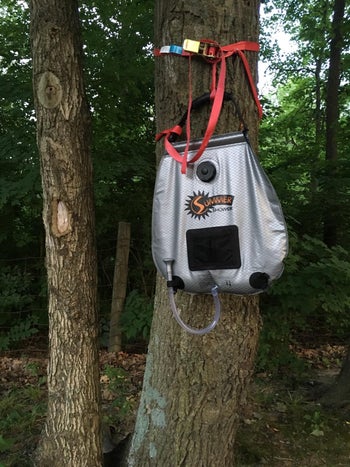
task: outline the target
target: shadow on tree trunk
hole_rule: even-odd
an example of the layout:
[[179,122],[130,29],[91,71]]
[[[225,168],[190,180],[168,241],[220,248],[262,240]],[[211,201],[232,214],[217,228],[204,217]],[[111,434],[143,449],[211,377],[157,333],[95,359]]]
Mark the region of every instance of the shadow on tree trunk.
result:
[[343,365],[339,374],[331,385],[331,386],[325,388],[325,389],[319,400],[324,407],[333,409],[341,411],[341,416],[344,417],[350,415],[350,387],[349,383],[350,377],[350,349],[349,347],[347,355],[343,363]]

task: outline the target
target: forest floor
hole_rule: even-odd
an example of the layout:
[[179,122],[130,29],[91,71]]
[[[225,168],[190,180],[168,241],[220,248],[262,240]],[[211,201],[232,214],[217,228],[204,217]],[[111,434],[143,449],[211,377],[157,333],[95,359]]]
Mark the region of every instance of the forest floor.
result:
[[[345,352],[345,346],[325,344],[311,348],[297,347],[294,350],[307,366],[307,372],[297,378],[287,375],[276,378],[266,373],[259,373],[255,375],[237,438],[236,451],[236,466],[316,467],[321,466],[333,467],[350,465],[350,417],[325,410],[318,402],[311,399],[309,394],[316,389],[332,382],[339,371],[341,362]],[[46,376],[47,356],[45,350],[35,345],[27,345],[25,349],[0,354],[0,467],[28,467],[32,465],[31,460],[45,418],[46,404]],[[144,354],[124,352],[116,354],[100,351],[101,383],[104,420],[107,425],[113,426],[114,440],[118,442],[132,432],[141,389],[146,357]]]

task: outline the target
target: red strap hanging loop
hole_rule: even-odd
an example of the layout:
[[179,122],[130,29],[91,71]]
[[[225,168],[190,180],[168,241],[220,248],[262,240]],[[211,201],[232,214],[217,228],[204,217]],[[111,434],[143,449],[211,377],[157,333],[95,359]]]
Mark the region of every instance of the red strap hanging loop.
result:
[[[182,127],[178,125],[163,131],[156,136],[156,142],[165,136],[164,146],[169,155],[181,164],[181,172],[185,174],[188,163],[193,163],[199,159],[208,145],[209,141],[215,130],[216,126],[221,110],[225,88],[226,70],[226,58],[236,54],[241,58],[253,96],[255,102],[258,110],[259,118],[262,118],[262,109],[248,62],[243,52],[244,50],[253,51],[259,51],[259,44],[254,42],[244,41],[239,42],[225,46],[221,46],[213,41],[207,40],[200,40],[198,52],[186,52],[181,54],[189,57],[189,91],[188,110],[186,124],[187,142],[183,156],[176,150],[169,138],[172,135],[180,135],[182,132]],[[212,101],[212,107],[206,130],[200,146],[195,155],[188,161],[188,155],[190,139],[190,115],[192,103],[191,78],[191,55],[200,53],[212,66],[212,76],[210,97]],[[171,47],[166,52],[162,52],[157,49],[157,56],[167,53],[173,53]],[[221,65],[217,81],[217,65]]]

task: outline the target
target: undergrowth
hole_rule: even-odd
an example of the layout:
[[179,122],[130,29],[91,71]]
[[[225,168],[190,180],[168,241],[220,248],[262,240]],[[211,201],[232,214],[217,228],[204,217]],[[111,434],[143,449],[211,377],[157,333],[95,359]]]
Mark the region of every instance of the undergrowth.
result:
[[[350,465],[350,420],[343,415],[328,411],[309,397],[308,386],[315,370],[308,368],[307,373],[289,373],[281,377],[258,373],[255,377],[247,404],[237,436],[235,448],[236,456],[236,466],[241,467],[248,466],[255,467],[267,465],[273,467],[318,467],[322,465],[333,467]],[[12,383],[0,389],[0,467],[32,467],[31,458],[38,443],[46,412],[46,380],[40,373],[35,363],[28,363],[25,370],[33,377],[25,385],[16,387],[16,379],[13,377]],[[106,422],[123,427],[134,418],[137,401],[135,395],[131,395],[132,390],[130,379],[132,372],[106,364],[102,371],[101,382]]]
[[32,466],[31,458],[38,442],[46,411],[46,392],[45,387],[39,383],[38,384],[15,388],[2,392],[0,400],[0,467],[27,467]]
[[315,401],[309,400],[307,391],[302,384],[296,389],[290,389],[280,382],[256,378],[251,396],[249,413],[243,418],[236,439],[236,467],[267,465],[273,467],[291,466],[306,467],[318,467],[322,465],[332,467],[350,465],[350,421],[340,415],[325,409]]

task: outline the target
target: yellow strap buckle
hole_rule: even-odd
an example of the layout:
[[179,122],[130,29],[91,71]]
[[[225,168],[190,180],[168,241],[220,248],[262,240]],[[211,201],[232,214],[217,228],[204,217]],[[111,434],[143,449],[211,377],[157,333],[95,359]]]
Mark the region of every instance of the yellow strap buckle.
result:
[[189,39],[185,39],[183,43],[183,49],[188,52],[201,55],[208,58],[216,58],[218,55],[219,47],[216,43],[200,41],[197,41]]

